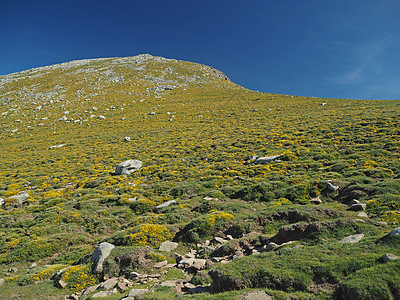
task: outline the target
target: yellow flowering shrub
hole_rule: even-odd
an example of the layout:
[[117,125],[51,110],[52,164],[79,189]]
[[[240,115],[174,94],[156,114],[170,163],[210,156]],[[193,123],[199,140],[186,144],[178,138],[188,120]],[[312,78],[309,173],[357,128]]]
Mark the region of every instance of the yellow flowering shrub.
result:
[[135,231],[137,231],[128,235],[129,241],[130,239],[131,244],[143,246],[144,245],[148,245],[156,247],[161,243],[173,237],[168,228],[163,225],[153,224],[144,224],[138,226]]
[[91,273],[91,271],[89,267],[85,265],[75,265],[77,266],[72,266],[68,268],[62,273],[61,280],[62,280],[67,283],[67,287],[73,291],[74,292],[80,291],[81,290],[87,286],[93,285],[96,283],[96,279]]

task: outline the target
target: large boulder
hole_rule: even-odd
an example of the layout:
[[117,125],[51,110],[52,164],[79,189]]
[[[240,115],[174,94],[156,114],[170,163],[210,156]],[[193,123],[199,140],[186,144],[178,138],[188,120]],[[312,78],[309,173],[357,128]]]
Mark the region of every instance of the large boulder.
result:
[[118,164],[115,171],[115,175],[120,175],[129,174],[139,170],[142,166],[142,162],[139,160],[127,160]]
[[13,200],[13,203],[14,201],[16,205],[21,205],[28,200],[29,196],[29,193],[25,191],[18,193],[17,195],[11,196],[7,198],[8,202],[10,202],[10,200]]
[[107,242],[102,242],[95,250],[92,255],[93,269],[93,271],[98,273],[103,271],[103,263],[106,258],[111,254],[112,249],[116,248],[115,247],[115,246]]

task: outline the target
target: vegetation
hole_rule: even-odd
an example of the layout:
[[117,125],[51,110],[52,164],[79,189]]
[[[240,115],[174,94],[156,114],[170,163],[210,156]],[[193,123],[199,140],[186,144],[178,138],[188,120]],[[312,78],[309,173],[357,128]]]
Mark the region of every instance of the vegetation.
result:
[[[0,194],[4,202],[0,208],[0,277],[6,280],[0,291],[0,298],[36,298],[35,289],[44,295],[60,297],[67,293],[49,282],[49,278],[60,269],[67,267],[63,279],[70,294],[96,282],[88,264],[82,261],[104,240],[115,244],[122,255],[144,249],[145,260],[160,261],[164,258],[154,250],[161,242],[174,239],[184,251],[215,236],[239,238],[252,232],[264,233],[268,239],[277,233],[282,225],[345,220],[343,227],[327,228],[302,240],[301,247],[288,247],[256,255],[251,255],[212,267],[215,281],[234,280],[236,289],[265,289],[276,298],[325,299],[347,295],[356,299],[387,299],[399,297],[398,262],[383,264],[378,259],[385,253],[400,255],[397,241],[381,242],[380,238],[400,224],[400,101],[373,101],[300,97],[250,91],[216,75],[211,68],[192,63],[146,56],[128,58],[113,58],[44,69],[36,69],[0,77]],[[140,159],[144,164],[140,170],[128,175],[114,175],[116,164],[129,159]],[[106,266],[111,273],[123,276],[142,267],[133,261],[124,270],[113,257]],[[190,298],[233,299],[244,291],[226,291],[226,293],[186,296]],[[353,199],[365,203],[368,219],[348,210]],[[354,233],[364,233],[365,237],[360,243],[344,245],[337,242],[342,238]],[[146,298],[179,297],[175,292],[161,288]],[[255,157],[284,155],[265,164],[254,164]],[[204,272],[195,276],[194,282],[207,285],[211,280]],[[29,197],[20,203],[15,196],[27,191]],[[177,202],[163,209],[156,206],[171,200]],[[318,207],[309,202],[317,197],[323,201]],[[328,180],[338,189],[328,189]],[[19,272],[9,273],[10,267],[16,267]],[[37,263],[36,269],[29,268],[33,262]],[[131,142],[124,142],[124,137],[130,137]]]

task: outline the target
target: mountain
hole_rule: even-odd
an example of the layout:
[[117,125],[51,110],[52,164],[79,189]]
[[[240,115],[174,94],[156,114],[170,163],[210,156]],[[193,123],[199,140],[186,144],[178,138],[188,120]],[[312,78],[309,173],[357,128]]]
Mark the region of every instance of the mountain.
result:
[[374,101],[304,97],[255,92],[233,83],[224,73],[209,66],[143,54],[132,57],[79,60],[25,71],[0,77],[0,299],[63,299],[86,299],[103,296],[107,299],[118,299],[138,293],[140,299],[249,299],[272,296],[278,299],[394,299],[400,297],[400,227],[400,150],[400,101]]

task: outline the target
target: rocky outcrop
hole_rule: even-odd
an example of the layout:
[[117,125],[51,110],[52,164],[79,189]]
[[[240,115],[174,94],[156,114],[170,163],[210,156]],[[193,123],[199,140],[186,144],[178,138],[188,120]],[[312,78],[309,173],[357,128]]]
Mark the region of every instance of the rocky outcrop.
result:
[[118,164],[115,170],[115,175],[119,175],[130,174],[134,172],[139,170],[142,166],[142,162],[139,160],[127,160]]
[[103,263],[106,258],[111,254],[112,249],[116,248],[115,247],[115,246],[107,242],[102,242],[95,250],[92,255],[93,269],[94,272],[98,273],[102,272],[103,268]]

